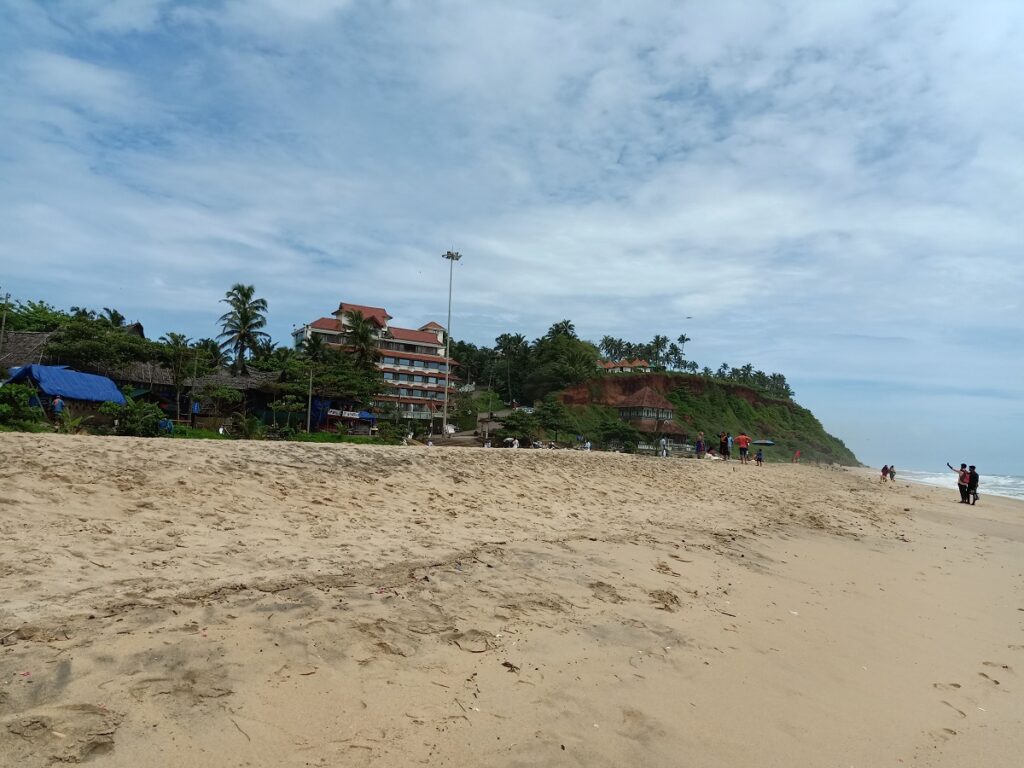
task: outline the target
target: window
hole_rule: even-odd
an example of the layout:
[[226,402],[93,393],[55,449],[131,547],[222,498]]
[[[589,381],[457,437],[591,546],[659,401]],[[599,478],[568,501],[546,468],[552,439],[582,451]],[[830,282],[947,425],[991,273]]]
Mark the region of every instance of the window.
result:
[[384,372],[382,377],[386,380],[394,380],[395,374],[391,372]]
[[422,368],[426,367],[424,361],[419,360],[415,360],[414,362],[413,360],[414,367]]
[[411,360],[403,358],[399,358],[397,361],[398,364],[404,366],[411,366]]
[[384,356],[382,360],[384,364],[389,364],[393,365],[396,364],[396,359],[393,357]]

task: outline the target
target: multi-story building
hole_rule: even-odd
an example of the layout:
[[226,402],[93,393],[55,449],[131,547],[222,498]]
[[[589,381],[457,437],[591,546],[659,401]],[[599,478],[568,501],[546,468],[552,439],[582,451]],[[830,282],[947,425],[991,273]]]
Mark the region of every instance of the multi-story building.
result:
[[377,351],[377,364],[382,373],[386,389],[374,401],[379,408],[394,402],[403,418],[428,420],[441,416],[445,397],[446,375],[450,399],[457,381],[454,371],[455,361],[445,357],[446,328],[433,320],[415,329],[398,327],[390,324],[392,317],[385,309],[342,302],[331,317],[322,317],[294,331],[293,336],[296,346],[315,336],[320,336],[325,344],[344,348],[350,344],[351,313],[358,311],[372,325]]

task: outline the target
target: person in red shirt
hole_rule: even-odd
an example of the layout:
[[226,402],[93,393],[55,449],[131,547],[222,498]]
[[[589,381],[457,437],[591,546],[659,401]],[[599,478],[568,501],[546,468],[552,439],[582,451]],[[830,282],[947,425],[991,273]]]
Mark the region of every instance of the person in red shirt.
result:
[[742,430],[739,435],[734,439],[739,448],[741,463],[745,464],[749,462],[749,446],[751,442],[751,438]]

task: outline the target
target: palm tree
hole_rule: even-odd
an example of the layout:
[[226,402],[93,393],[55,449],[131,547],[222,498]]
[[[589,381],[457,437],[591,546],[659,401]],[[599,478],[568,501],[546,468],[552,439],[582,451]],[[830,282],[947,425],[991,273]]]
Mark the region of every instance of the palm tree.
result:
[[573,323],[569,319],[564,319],[552,325],[544,338],[552,339],[558,336],[567,336],[571,338],[577,338],[576,330]]
[[233,366],[236,371],[243,374],[247,373],[245,362],[247,353],[251,352],[261,340],[270,337],[262,330],[266,325],[266,314],[268,307],[266,300],[254,298],[254,285],[234,284],[221,301],[229,305],[230,310],[219,318],[223,331],[218,337],[224,339],[221,343],[222,350],[231,350],[233,354]]
[[681,353],[684,353],[685,344],[692,339],[684,333],[680,334],[676,341],[677,341]]
[[175,391],[175,398],[176,418],[181,420],[181,393],[186,379],[194,370],[196,362],[196,353],[190,344],[190,339],[183,334],[172,332],[162,336],[159,340],[163,347],[161,351],[161,365],[171,373],[172,381]]
[[366,372],[374,369],[376,365],[376,349],[377,341],[373,325],[363,314],[360,310],[354,310],[346,313],[348,324],[346,336],[357,366]]
[[126,322],[125,316],[115,309],[104,307],[102,311],[101,319],[105,320],[109,325],[116,328],[120,328],[125,326]]
[[252,351],[253,360],[264,360],[273,356],[277,348],[277,344],[268,337],[258,340]]
[[203,338],[194,343],[194,348],[206,357],[208,365],[214,369],[218,369],[225,366],[229,362],[220,345],[216,340],[209,338]]
[[323,358],[326,349],[322,335],[314,334],[302,342],[300,346],[300,350],[305,357],[314,362],[320,362]]
[[669,343],[666,355],[666,361],[668,366],[674,370],[678,370],[682,369],[684,361],[680,348],[675,342]]
[[668,346],[670,339],[666,336],[656,334],[649,345],[652,360],[650,361],[654,367],[664,367],[664,354]]

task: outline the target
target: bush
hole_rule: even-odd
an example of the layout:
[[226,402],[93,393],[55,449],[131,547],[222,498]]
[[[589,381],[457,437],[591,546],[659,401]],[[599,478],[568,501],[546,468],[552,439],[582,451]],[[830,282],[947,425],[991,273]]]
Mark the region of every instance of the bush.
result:
[[113,402],[102,403],[98,411],[102,414],[111,417],[115,420],[114,433],[121,436],[157,437],[159,430],[159,422],[166,417],[162,410],[156,405],[142,401],[138,401],[126,396],[126,404],[122,406]]
[[41,412],[39,408],[30,404],[34,392],[32,388],[21,384],[8,384],[0,387],[0,423],[11,424],[23,422],[28,423],[40,421]]

